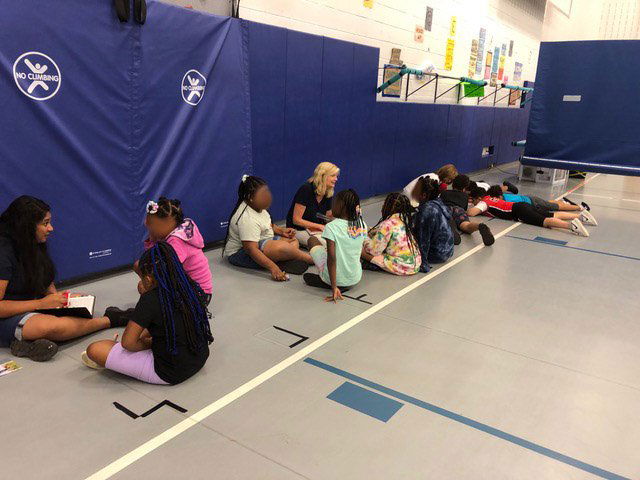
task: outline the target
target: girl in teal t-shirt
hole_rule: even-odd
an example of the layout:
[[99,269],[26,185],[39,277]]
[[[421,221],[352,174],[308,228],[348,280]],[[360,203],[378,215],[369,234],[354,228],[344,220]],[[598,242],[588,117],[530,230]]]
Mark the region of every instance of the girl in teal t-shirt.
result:
[[309,242],[310,253],[324,283],[331,286],[332,295],[325,299],[329,301],[336,301],[343,298],[340,291],[339,287],[350,287],[358,283],[363,275],[360,260],[364,240],[367,235],[367,228],[361,215],[359,197],[354,190],[350,189],[339,192],[334,198],[332,209],[334,220],[326,225],[322,237],[328,242],[325,248],[318,239],[312,237]]

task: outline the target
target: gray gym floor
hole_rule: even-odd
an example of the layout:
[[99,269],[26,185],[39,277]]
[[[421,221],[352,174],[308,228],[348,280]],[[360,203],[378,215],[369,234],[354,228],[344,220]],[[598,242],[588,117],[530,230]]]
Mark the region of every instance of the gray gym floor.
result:
[[[44,365],[18,358],[23,369],[1,378],[0,477],[10,479],[158,478],[163,479],[576,479],[640,477],[640,368],[640,308],[637,294],[640,253],[640,179],[591,174],[583,187],[577,179],[558,189],[527,183],[520,185],[522,191],[552,198],[578,186],[571,198],[589,203],[600,225],[589,229],[591,238],[493,219],[489,224],[498,237],[494,246],[483,248],[479,236],[465,236],[453,259],[428,274],[405,278],[371,272],[337,305],[322,302],[325,292],[305,286],[299,276],[282,285],[271,281],[267,273],[238,270],[221,261],[219,249],[208,252],[214,277],[214,343],[208,364],[198,375],[176,387],[150,386],[107,371],[98,372],[84,367],[79,356],[91,340],[114,337],[114,329],[63,345],[57,357]],[[133,272],[74,287],[98,296],[98,311],[109,305],[133,306],[138,296]],[[139,415],[166,399],[188,410],[184,414],[168,406],[135,420],[113,406],[114,401]],[[369,226],[378,220],[382,198],[368,200],[364,209]],[[510,174],[494,170],[471,176],[497,183]],[[275,326],[309,338],[291,348],[301,338],[279,330]],[[0,359],[9,358],[9,351],[0,350]],[[501,167],[513,173],[515,164]]]

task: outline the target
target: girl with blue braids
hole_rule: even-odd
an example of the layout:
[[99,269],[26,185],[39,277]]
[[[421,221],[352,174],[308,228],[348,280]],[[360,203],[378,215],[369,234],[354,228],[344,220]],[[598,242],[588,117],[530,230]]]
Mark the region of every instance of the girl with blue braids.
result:
[[141,278],[139,285],[141,296],[124,331],[121,342],[104,340],[92,343],[82,355],[83,362],[89,367],[99,369],[103,367],[151,384],[178,384],[191,377],[203,367],[209,355],[209,346],[213,341],[209,323],[206,296],[198,284],[187,275],[173,248],[166,242],[160,241],[144,253],[139,262]]

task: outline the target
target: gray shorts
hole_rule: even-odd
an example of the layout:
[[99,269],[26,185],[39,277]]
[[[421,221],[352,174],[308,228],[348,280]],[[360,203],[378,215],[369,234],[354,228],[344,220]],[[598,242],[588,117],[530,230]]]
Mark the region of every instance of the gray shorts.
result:
[[531,200],[533,206],[537,209],[552,211],[559,211],[559,205],[555,203],[550,202],[536,196],[528,196]]

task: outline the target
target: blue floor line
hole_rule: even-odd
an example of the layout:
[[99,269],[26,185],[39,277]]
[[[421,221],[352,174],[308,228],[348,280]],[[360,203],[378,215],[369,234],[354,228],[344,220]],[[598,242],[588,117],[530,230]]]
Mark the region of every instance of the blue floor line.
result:
[[498,429],[445,409],[394,390],[314,359],[307,357],[304,362],[360,384],[412,405],[419,407],[473,428],[509,442],[584,471],[608,480],[632,480],[581,461]]
[[507,234],[505,237],[507,237],[527,241],[565,248],[576,250],[603,255],[610,256],[632,260],[640,261],[640,258],[618,254],[600,251],[588,249],[566,245],[562,245],[554,243],[512,235]]

